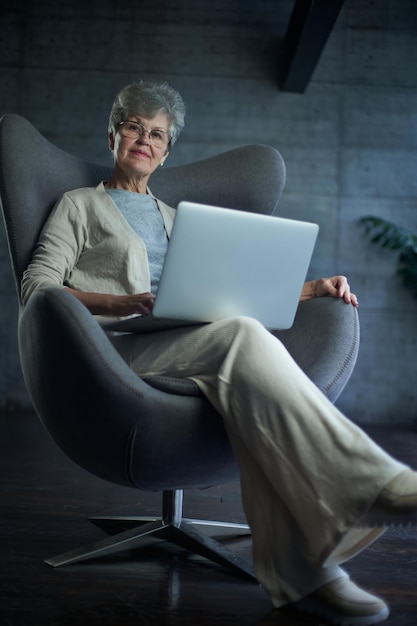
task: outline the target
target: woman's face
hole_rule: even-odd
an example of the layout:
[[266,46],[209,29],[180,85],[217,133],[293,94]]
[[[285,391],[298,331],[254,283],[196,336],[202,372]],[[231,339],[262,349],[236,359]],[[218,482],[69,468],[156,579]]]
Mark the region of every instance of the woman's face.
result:
[[[164,162],[168,155],[169,146],[158,147],[154,146],[148,132],[144,132],[143,135],[134,138],[123,136],[123,125],[117,128],[116,133],[110,133],[109,138],[109,147],[113,151],[115,163],[115,168],[120,174],[129,179],[138,179],[149,178],[153,171]],[[150,118],[137,114],[128,116],[130,121],[137,122],[143,125],[146,130],[162,130],[168,133],[169,125],[169,118],[162,113]]]

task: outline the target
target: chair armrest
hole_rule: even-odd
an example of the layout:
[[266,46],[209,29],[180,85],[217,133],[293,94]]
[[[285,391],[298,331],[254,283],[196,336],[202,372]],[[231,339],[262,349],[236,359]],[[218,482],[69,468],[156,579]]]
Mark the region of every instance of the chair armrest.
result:
[[62,288],[55,287],[36,291],[19,317],[19,348],[24,378],[35,408],[45,427],[62,450],[78,464],[94,474],[115,483],[153,490],[198,487],[203,487],[236,479],[237,469],[221,417],[204,397],[182,395],[153,388],[134,373],[120,356],[103,330],[84,305]]
[[294,323],[291,329],[277,333],[278,336],[298,364],[309,377],[323,392],[334,403],[347,384],[351,375],[358,356],[360,337],[360,329],[357,309],[341,300],[329,297],[323,297],[303,302],[299,305]]

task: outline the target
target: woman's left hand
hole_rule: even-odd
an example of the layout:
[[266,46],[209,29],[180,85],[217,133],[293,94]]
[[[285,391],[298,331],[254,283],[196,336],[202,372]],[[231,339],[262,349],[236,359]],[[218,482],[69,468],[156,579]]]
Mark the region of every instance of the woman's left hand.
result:
[[301,300],[317,297],[322,297],[329,296],[337,298],[342,298],[346,303],[351,304],[356,307],[358,307],[358,300],[356,295],[350,291],[350,286],[345,276],[340,275],[328,278],[323,278],[305,283],[301,299]]

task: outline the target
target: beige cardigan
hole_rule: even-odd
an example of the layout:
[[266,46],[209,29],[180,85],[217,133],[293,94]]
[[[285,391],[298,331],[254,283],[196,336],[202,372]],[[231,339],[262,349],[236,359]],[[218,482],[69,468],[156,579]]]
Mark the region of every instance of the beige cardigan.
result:
[[[146,246],[142,238],[135,233],[105,190],[102,182],[95,188],[84,188],[67,192],[57,204],[46,223],[31,262],[24,273],[21,285],[22,303],[26,304],[34,290],[49,286],[67,286],[77,290],[126,295],[150,291],[150,276]],[[158,207],[163,218],[165,229],[169,238],[175,217],[175,210],[157,199]]]

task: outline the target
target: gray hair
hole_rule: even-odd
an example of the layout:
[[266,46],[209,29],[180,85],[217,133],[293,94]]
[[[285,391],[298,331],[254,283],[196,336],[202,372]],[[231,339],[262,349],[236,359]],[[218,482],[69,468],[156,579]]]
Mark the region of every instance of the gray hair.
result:
[[142,80],[138,82],[130,84],[123,88],[117,95],[115,99],[110,114],[108,131],[115,133],[119,124],[133,115],[141,114],[145,117],[151,118],[160,113],[165,113],[169,120],[169,133],[171,137],[171,145],[173,145],[184,127],[185,107],[184,103],[180,94],[165,82],[146,82]]

